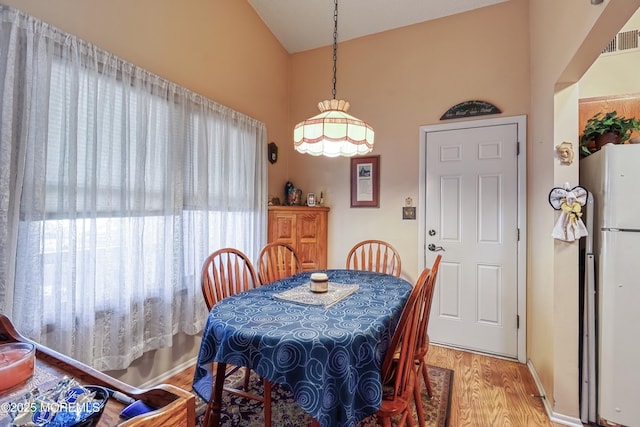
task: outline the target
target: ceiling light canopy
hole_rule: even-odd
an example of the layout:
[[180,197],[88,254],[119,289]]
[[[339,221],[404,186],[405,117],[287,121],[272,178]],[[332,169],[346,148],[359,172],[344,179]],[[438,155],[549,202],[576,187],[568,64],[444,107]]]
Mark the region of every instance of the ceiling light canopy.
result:
[[354,117],[347,113],[350,105],[348,101],[336,99],[337,34],[338,0],[335,0],[334,17],[333,50],[333,99],[320,102],[318,106],[321,113],[297,124],[294,129],[294,148],[299,152],[319,156],[336,157],[341,156],[348,157],[366,154],[372,151],[374,142],[374,131],[372,127],[363,121]]

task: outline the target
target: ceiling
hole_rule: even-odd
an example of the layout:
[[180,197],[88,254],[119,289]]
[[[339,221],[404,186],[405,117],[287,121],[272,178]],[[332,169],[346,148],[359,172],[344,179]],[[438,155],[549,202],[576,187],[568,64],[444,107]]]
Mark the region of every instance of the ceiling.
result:
[[[508,0],[341,0],[338,7],[338,42],[447,16],[503,2]],[[334,23],[333,24],[334,0],[248,0],[251,5],[283,46],[290,54],[332,44]]]

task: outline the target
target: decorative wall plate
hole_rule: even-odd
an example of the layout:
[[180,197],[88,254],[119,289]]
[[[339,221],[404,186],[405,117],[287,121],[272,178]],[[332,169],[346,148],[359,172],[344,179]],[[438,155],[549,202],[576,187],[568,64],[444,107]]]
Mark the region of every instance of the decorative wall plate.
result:
[[440,120],[454,119],[459,118],[484,115],[496,114],[500,114],[501,110],[489,102],[477,100],[470,100],[458,104],[450,108],[441,116]]

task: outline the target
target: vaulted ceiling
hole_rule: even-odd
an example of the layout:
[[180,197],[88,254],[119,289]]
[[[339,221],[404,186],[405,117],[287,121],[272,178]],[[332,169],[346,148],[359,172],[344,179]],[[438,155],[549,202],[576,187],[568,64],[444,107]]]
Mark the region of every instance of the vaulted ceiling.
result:
[[[338,6],[338,42],[439,18],[503,2],[509,0],[340,0]],[[333,44],[333,32],[334,0],[248,0],[253,7],[287,51],[293,53]]]

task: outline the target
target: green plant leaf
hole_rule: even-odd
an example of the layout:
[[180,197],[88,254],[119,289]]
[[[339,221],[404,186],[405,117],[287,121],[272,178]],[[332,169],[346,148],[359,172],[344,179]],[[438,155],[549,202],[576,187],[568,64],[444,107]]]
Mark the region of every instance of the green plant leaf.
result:
[[[623,143],[629,139],[633,131],[640,130],[640,120],[633,117],[629,118],[618,115],[616,110],[604,113],[598,112],[586,122],[583,132],[580,138],[580,147],[583,152],[591,154],[586,146],[589,142],[594,140],[598,135],[602,135],[609,132],[614,132],[620,134],[620,143]],[[581,147],[585,147],[584,151]]]

